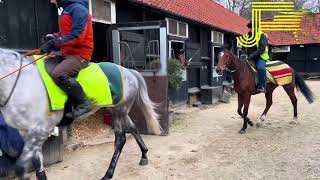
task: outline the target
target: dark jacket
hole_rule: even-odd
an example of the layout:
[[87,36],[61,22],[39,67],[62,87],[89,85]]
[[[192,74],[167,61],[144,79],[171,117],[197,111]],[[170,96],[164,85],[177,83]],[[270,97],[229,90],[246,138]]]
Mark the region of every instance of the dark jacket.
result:
[[12,158],[16,158],[19,157],[22,151],[24,145],[24,141],[19,132],[15,129],[8,126],[5,121],[3,116],[0,111],[0,147],[1,151],[7,155]]
[[[252,56],[252,60],[256,61],[257,60],[259,59],[261,55],[265,52],[265,50],[268,45],[268,40],[264,33],[262,33],[260,39],[258,48],[257,46],[255,46],[247,48],[246,49],[246,53],[247,57]],[[251,36],[251,32],[249,32],[248,35]]]
[[61,48],[62,55],[77,55],[87,60],[91,60],[92,55],[94,47],[93,37],[92,18],[89,12],[89,5],[88,0],[62,0],[60,6],[64,9],[62,13],[59,18],[59,28],[60,32],[54,34],[57,38],[53,41],[56,48]]

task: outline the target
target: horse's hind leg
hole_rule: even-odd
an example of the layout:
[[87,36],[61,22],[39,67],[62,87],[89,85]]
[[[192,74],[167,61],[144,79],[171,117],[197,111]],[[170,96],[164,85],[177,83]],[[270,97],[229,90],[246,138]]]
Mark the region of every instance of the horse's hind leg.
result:
[[294,118],[297,119],[297,100],[294,89],[295,88],[293,83],[283,86],[284,89],[290,98],[291,101],[294,109]]
[[275,89],[278,86],[274,84],[270,84],[270,82],[267,87],[267,90],[265,95],[266,101],[266,106],[264,111],[261,116],[261,118],[260,118],[262,122],[265,121],[266,117],[267,114],[269,110],[273,103],[273,93]]
[[139,132],[135,126],[132,122],[129,116],[126,117],[127,123],[128,124],[130,125],[129,129],[131,133],[134,137],[141,150],[142,154],[141,160],[139,164],[139,165],[143,166],[148,164],[148,160],[147,155],[148,149],[143,140],[141,137]]
[[114,128],[115,140],[115,150],[111,161],[108,169],[105,175],[102,179],[103,180],[107,180],[112,178],[114,173],[114,171],[121,153],[124,146],[126,142],[126,138],[124,129],[123,128],[125,127],[123,122],[125,121],[126,115],[127,114],[123,115],[123,113],[118,113],[114,112],[113,115]]
[[41,159],[42,155],[40,157],[38,153],[42,153],[41,148],[42,150],[42,146],[48,137],[49,133],[50,132],[38,130],[34,130],[34,131],[29,132],[24,145],[22,153],[17,161],[16,166],[16,172],[17,176],[21,179],[29,179],[26,170],[31,160],[35,161],[34,157],[39,160],[41,160],[36,163],[40,163],[40,167],[44,167],[43,166]]

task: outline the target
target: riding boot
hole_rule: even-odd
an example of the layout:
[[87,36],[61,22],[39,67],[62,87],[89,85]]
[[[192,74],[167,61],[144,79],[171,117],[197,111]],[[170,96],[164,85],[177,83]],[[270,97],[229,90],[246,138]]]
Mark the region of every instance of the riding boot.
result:
[[266,91],[266,70],[264,69],[258,69],[259,81],[259,87],[257,89],[258,92],[265,93]]
[[60,84],[60,88],[64,90],[72,101],[74,105],[73,113],[71,112],[66,114],[66,117],[68,118],[72,118],[78,117],[82,115],[91,111],[92,110],[92,106],[90,102],[86,99],[86,96],[81,86],[75,79],[71,78],[66,78],[68,79],[64,79]]

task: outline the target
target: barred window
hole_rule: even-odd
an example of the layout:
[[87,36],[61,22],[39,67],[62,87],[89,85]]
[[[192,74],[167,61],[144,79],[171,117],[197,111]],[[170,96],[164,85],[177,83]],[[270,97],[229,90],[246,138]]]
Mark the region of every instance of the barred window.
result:
[[93,21],[102,23],[109,24],[116,23],[115,20],[115,3],[111,1],[107,0],[91,0],[90,3],[91,7],[91,11],[93,19]]

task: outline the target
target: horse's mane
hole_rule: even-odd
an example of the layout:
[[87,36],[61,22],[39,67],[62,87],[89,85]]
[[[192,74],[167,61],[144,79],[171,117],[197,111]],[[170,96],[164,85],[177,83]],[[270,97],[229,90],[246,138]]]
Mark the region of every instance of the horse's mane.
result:
[[1,57],[8,54],[12,54],[17,56],[17,58],[21,58],[21,54],[18,53],[18,52],[8,49],[6,49],[0,48],[0,57]]
[[242,60],[238,57],[231,51],[229,49],[228,53],[229,52],[231,56],[234,60],[235,61],[239,62],[239,63],[241,67],[240,69],[242,69],[243,66],[244,71],[246,67],[249,71],[250,71],[253,76],[255,76],[255,74],[251,67],[251,66],[248,61],[249,60],[244,60],[244,61]]
[[[25,57],[19,53],[15,51],[8,49],[6,49],[0,48],[0,62],[1,66],[12,66],[17,67],[17,64],[18,62],[19,64],[22,57],[25,62],[27,60],[29,63],[30,59],[31,58]],[[11,58],[14,57],[16,58]]]

